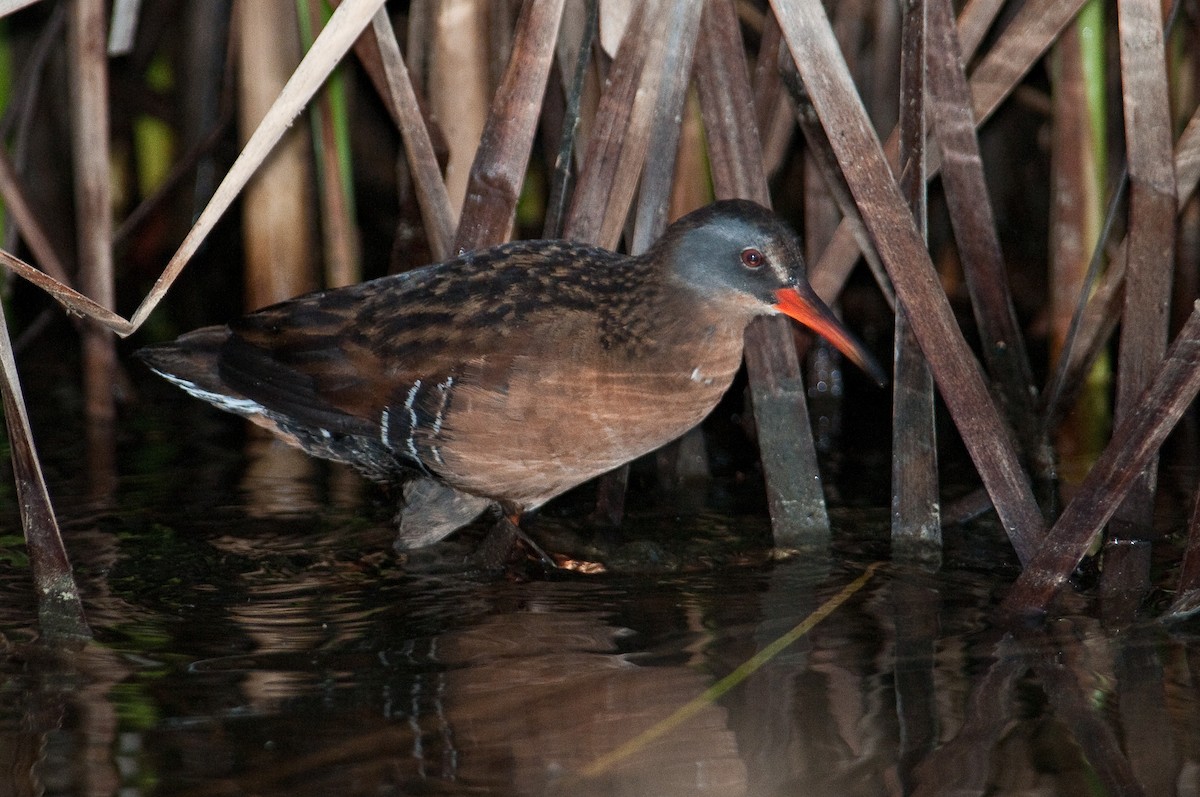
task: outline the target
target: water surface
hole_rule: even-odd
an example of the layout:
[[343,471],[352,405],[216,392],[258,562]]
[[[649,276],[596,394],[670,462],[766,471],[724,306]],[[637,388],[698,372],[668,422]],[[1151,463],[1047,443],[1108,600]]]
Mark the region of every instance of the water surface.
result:
[[[1195,620],[1164,628],[1148,620],[1121,628],[1106,627],[1088,594],[1068,597],[1048,627],[1013,634],[993,623],[993,610],[1018,571],[1011,550],[988,521],[947,533],[947,553],[940,569],[890,562],[884,512],[836,510],[833,548],[778,557],[762,514],[706,510],[690,513],[641,508],[620,538],[599,535],[572,509],[548,512],[536,528],[547,544],[609,561],[605,574],[543,573],[535,565],[499,573],[462,565],[463,542],[405,563],[391,551],[390,513],[380,496],[336,472],[301,462],[297,479],[262,475],[202,425],[184,442],[213,456],[179,459],[142,451],[127,471],[115,509],[89,510],[68,489],[59,490],[67,538],[96,638],[84,646],[50,646],[37,639],[34,601],[15,519],[7,519],[0,541],[0,794],[310,795],[794,795],[986,794],[991,795],[1200,794],[1200,629]],[[869,578],[811,630],[719,697],[694,702],[874,566]]]

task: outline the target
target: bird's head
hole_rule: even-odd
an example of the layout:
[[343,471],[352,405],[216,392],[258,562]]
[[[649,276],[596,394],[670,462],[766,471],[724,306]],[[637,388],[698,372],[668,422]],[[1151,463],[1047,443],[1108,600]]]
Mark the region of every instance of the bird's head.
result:
[[884,372],[860,341],[849,331],[810,287],[797,235],[781,219],[762,206],[747,200],[724,200],[692,212],[671,225],[655,248],[655,256],[666,258],[675,276],[705,301],[718,305],[724,312],[743,315],[748,323],[755,316],[783,313],[823,336],[879,384],[887,382]]

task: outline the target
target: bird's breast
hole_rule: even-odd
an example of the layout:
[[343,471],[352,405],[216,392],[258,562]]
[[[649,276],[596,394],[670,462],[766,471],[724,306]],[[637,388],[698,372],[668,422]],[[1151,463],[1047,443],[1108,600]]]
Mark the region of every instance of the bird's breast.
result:
[[456,382],[436,433],[427,427],[422,444],[438,453],[437,471],[453,485],[468,491],[534,507],[574,486],[664,445],[699,423],[717,405],[741,363],[741,336],[700,334],[664,347],[661,341],[646,341],[641,349],[578,346],[571,356],[555,360],[522,355],[511,360],[502,377],[493,371],[487,379],[474,379],[466,373]]

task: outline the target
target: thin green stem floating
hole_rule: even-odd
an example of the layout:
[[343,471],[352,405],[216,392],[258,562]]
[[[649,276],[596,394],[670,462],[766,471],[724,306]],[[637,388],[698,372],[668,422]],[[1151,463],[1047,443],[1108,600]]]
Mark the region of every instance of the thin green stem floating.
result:
[[621,746],[595,760],[581,770],[580,775],[586,779],[599,776],[621,761],[636,753],[651,742],[661,737],[712,704],[814,628],[866,585],[882,562],[874,562],[863,573],[789,631],[772,642],[729,674],[715,683],[700,695],[682,706],[673,713]]

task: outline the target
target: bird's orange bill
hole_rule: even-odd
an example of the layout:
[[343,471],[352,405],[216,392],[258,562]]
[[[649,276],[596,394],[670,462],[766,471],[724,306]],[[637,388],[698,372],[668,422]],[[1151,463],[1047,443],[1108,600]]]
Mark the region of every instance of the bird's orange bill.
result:
[[882,387],[887,381],[886,374],[862,343],[848,331],[824,302],[806,284],[779,289],[775,293],[778,302],[774,307],[824,337]]

